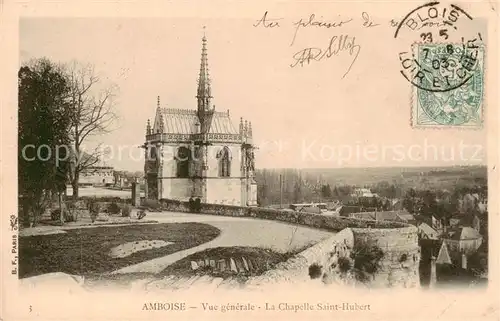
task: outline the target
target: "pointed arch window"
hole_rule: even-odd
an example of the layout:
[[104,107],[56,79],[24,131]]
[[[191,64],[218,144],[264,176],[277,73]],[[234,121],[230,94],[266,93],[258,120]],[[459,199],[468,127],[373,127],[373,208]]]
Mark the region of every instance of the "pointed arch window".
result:
[[231,154],[229,149],[226,145],[218,154],[219,164],[219,176],[222,177],[230,177],[231,175],[230,171],[231,167],[231,161],[232,159]]
[[156,160],[157,154],[157,147],[155,146],[151,146],[150,148],[150,152],[148,156],[149,156],[149,160]]
[[189,149],[185,147],[179,147],[177,151],[176,159],[177,165],[177,177],[180,178],[185,178],[189,177],[189,169],[191,158],[191,153]]

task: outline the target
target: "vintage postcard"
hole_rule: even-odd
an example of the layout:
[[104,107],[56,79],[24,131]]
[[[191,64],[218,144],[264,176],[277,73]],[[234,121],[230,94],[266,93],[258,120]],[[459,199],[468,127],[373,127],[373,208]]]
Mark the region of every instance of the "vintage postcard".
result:
[[5,1],[0,4],[2,117],[1,187],[2,193],[2,320],[121,320],[125,319],[196,320],[245,319],[326,320],[498,320],[498,176],[498,6],[496,2],[323,1],[61,2]]

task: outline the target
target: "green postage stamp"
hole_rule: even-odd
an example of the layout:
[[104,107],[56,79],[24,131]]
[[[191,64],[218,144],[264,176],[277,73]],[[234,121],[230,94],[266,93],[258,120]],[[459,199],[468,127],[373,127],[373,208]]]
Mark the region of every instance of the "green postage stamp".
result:
[[414,44],[413,51],[418,67],[418,71],[414,73],[412,101],[412,127],[475,128],[483,127],[484,111],[483,101],[484,91],[484,46],[469,42],[465,44],[427,43]]

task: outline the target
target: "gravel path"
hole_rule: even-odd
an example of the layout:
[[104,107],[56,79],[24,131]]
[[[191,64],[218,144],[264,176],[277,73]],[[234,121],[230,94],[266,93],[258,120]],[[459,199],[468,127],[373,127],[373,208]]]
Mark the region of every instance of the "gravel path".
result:
[[170,255],[150,260],[123,268],[111,273],[125,273],[142,272],[159,273],[169,265],[187,256],[205,249],[210,248],[228,246],[252,246],[272,249],[282,253],[316,243],[335,234],[333,233],[319,230],[280,222],[255,219],[218,216],[167,212],[161,213],[148,213],[147,219],[152,219],[162,223],[197,222],[202,222],[213,226],[219,228],[221,232],[220,236],[211,241],[195,247],[174,253]]

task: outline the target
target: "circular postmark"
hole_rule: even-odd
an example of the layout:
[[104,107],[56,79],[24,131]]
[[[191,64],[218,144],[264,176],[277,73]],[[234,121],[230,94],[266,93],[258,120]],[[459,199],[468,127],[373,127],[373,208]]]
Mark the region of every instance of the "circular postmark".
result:
[[399,53],[400,67],[400,73],[415,89],[418,107],[416,118],[424,123],[432,123],[442,125],[458,125],[481,122],[481,106],[483,91],[483,83],[484,49],[482,36],[480,31],[475,30],[472,16],[455,4],[442,4],[438,2],[429,2],[410,11],[398,24],[394,35],[395,39],[405,39],[407,45],[406,50]]
[[459,88],[470,80],[481,65],[479,60],[482,56],[478,45],[469,44],[435,43],[415,43],[412,47],[412,56],[401,60],[402,69],[401,74],[413,85],[419,89],[436,92],[444,92],[453,90]]
[[414,39],[414,43],[410,44],[411,51],[400,52],[401,73],[405,79],[415,86],[423,90],[442,92],[453,90],[461,86],[470,80],[478,64],[479,53],[482,37],[479,32],[476,38],[467,39],[458,34],[458,23],[461,19],[474,20],[469,14],[456,5],[442,5],[438,2],[432,2],[417,7],[405,16],[399,23],[394,35],[395,39],[403,32],[407,30],[416,33],[418,39]]

